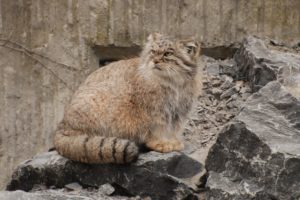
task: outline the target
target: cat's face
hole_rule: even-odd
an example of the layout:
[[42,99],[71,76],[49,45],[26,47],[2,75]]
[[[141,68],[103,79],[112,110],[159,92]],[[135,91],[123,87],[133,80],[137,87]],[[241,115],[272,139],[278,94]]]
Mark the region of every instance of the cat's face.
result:
[[179,40],[175,41],[168,38],[159,34],[153,34],[148,37],[148,41],[144,49],[142,56],[143,61],[148,70],[152,70],[154,74],[164,79],[176,80],[176,78],[188,78],[194,76],[197,70],[197,60],[199,55],[200,47],[196,41],[190,40]]

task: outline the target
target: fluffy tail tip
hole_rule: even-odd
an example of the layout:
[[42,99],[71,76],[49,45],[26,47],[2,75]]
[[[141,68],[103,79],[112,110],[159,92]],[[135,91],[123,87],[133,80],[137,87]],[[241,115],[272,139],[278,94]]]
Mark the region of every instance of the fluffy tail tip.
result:
[[138,159],[139,153],[139,149],[137,145],[133,142],[130,142],[126,149],[126,156],[124,160],[125,160],[125,163],[129,163],[134,162]]

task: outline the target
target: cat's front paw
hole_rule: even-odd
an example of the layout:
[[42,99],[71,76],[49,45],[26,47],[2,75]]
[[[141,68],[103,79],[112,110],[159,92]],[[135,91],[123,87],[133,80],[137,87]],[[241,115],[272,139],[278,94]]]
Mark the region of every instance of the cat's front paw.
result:
[[153,141],[146,143],[146,146],[151,149],[155,151],[165,153],[173,151],[179,151],[183,150],[184,146],[183,143],[177,140],[166,141],[164,140],[155,140],[157,141]]

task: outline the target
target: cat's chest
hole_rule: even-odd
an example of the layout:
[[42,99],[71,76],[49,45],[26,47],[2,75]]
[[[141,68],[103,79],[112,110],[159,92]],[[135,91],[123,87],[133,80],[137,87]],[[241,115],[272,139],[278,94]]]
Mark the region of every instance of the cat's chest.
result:
[[192,93],[188,91],[184,91],[184,92],[173,93],[167,97],[166,106],[165,108],[167,112],[166,113],[166,114],[169,119],[172,123],[182,119],[183,118],[187,117],[187,115],[190,111],[192,107],[194,99],[192,98],[194,98]]

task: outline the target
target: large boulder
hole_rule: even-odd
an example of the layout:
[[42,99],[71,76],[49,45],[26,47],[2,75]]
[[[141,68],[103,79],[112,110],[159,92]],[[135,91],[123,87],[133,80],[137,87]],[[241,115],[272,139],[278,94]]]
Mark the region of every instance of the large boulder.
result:
[[236,64],[236,70],[237,78],[245,80],[249,82],[251,89],[255,92],[243,105],[238,115],[221,132],[218,137],[216,142],[210,150],[206,162],[206,169],[208,172],[208,177],[206,187],[208,187],[207,198],[211,200],[236,200],[240,199],[247,200],[271,200],[275,199],[284,200],[298,200],[300,197],[300,56],[296,50],[279,45],[269,40],[262,40],[255,37],[248,37],[244,41],[234,57]]
[[234,56],[237,68],[237,73],[240,79],[245,79],[250,82],[253,91],[257,91],[266,84],[271,81],[277,80],[284,84],[291,84],[294,80],[298,80],[297,83],[299,83],[299,77],[291,79],[289,77],[300,73],[300,56],[295,49],[288,48],[281,45],[275,45],[275,43],[270,40],[265,39],[265,40],[250,36],[243,41],[241,46],[238,50]]
[[204,170],[204,166],[200,163],[184,154],[175,152],[164,154],[153,152],[141,154],[137,162],[129,165],[90,165],[74,162],[59,155],[56,151],[52,151],[37,156],[31,160],[26,161],[20,165],[13,175],[12,179],[7,187],[8,190],[19,190],[30,191],[37,185],[41,185],[50,186],[58,188],[62,188],[75,181],[84,187],[98,187],[104,184],[108,183],[112,185],[117,193],[125,194],[127,196],[140,196],[144,197],[148,196],[154,199],[191,199],[196,198],[193,193],[193,177],[200,173]]
[[278,82],[274,81],[269,83],[258,92],[249,97],[241,111],[232,122],[225,127],[220,133],[216,143],[210,150],[209,154],[206,161],[206,168],[209,174],[206,186],[210,189],[207,193],[207,199],[212,200],[254,200],[271,200],[275,199],[282,200],[298,200],[300,197],[300,101],[291,94],[287,88]]

